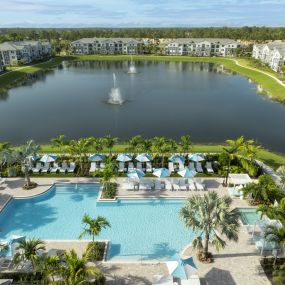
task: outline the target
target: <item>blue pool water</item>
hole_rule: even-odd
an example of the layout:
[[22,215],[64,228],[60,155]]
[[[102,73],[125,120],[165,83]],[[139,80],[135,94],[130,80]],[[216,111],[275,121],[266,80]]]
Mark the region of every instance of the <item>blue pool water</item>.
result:
[[83,227],[82,220],[83,214],[87,213],[93,217],[100,215],[106,217],[111,224],[111,228],[103,230],[98,239],[106,239],[112,241],[108,253],[108,259],[130,259],[134,260],[143,259],[165,259],[180,251],[189,243],[193,240],[194,234],[191,230],[186,229],[179,217],[178,212],[185,202],[181,200],[152,199],[134,200],[121,200],[117,202],[97,202],[97,198],[99,190],[99,185],[95,184],[82,184],[77,186],[72,185],[59,185],[55,186],[48,192],[38,197],[27,199],[14,199],[4,210],[0,216],[0,239],[8,239],[12,234],[25,235],[29,238],[37,238],[49,240],[76,240],[81,232]]
[[254,225],[256,221],[261,219],[261,214],[260,212],[256,212],[256,208],[239,208],[239,209],[241,216],[241,220],[244,226],[245,225]]

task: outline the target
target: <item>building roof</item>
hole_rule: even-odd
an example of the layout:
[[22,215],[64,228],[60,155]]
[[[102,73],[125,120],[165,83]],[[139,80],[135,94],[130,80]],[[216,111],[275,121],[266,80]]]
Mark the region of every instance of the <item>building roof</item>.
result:
[[173,43],[184,44],[195,43],[199,43],[207,41],[207,42],[214,43],[218,43],[226,45],[227,44],[236,44],[238,43],[234,40],[225,38],[178,38],[169,42],[168,44]]
[[243,185],[249,183],[253,182],[252,181],[248,174],[229,174],[229,178],[231,183],[235,185]]
[[87,44],[91,44],[97,41],[100,42],[114,42],[129,43],[131,42],[138,43],[142,42],[132,38],[97,38],[93,37],[95,38],[83,38],[72,42],[72,44],[80,43]]
[[13,50],[13,51],[17,50],[17,48],[13,43],[7,42],[3,42],[5,43],[0,44],[0,51],[4,51]]

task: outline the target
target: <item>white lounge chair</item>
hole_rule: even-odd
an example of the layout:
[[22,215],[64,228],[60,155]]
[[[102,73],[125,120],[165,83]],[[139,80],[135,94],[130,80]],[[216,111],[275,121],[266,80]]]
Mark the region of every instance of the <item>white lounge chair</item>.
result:
[[70,165],[68,169],[67,170],[68,173],[73,173],[75,169],[76,165],[75,162],[70,162]]
[[205,191],[206,188],[205,187],[202,183],[198,182],[195,182],[196,187],[198,191]]
[[174,191],[179,190],[180,190],[180,185],[179,187],[178,181],[173,181],[172,183],[172,187]]
[[183,170],[185,168],[183,163],[179,163],[178,170],[179,171]]
[[50,167],[50,163],[46,162],[48,163],[45,163],[41,170],[42,173],[47,173],[49,171]]
[[119,167],[118,172],[120,173],[124,173],[125,171],[125,169],[124,164],[125,166],[124,162],[119,162]]
[[68,166],[66,162],[63,162],[62,165],[59,170],[61,174],[62,173],[66,173],[68,169]]
[[162,186],[161,180],[155,180],[154,182],[155,190],[162,190],[163,187]]
[[153,172],[153,168],[151,162],[146,162],[146,172],[148,173],[152,173]]
[[134,166],[133,162],[129,162],[128,165],[128,171],[134,171]]
[[189,170],[192,171],[196,171],[194,162],[190,162],[188,166]]
[[100,171],[103,171],[106,165],[104,162],[101,162],[100,165]]
[[180,179],[179,183],[180,189],[180,190],[185,191],[187,190],[187,186],[185,182],[185,179]]
[[53,167],[50,168],[50,173],[56,173],[59,169],[60,168],[58,164],[56,162],[55,164],[54,162]]
[[196,165],[196,171],[200,173],[203,173],[203,170],[201,162],[197,162]]
[[206,169],[208,173],[214,173],[214,171],[212,167],[211,162],[206,162]]
[[2,258],[1,256],[0,261],[0,268],[1,270],[5,270],[9,269],[12,263],[12,259],[7,257]]
[[168,162],[168,168],[171,173],[174,172],[174,163],[172,162]]
[[0,176],[0,185],[5,183],[6,182],[6,178],[1,178]]
[[32,168],[32,172],[35,173],[39,173],[40,172],[42,168],[42,165],[39,161],[37,164],[36,162],[36,167],[34,168]]
[[191,191],[196,191],[196,188],[194,183],[192,179],[188,179],[188,189]]
[[171,181],[168,179],[166,179],[165,182],[165,189],[167,190],[171,190],[172,191],[173,190]]
[[92,173],[98,170],[97,167],[97,166],[96,162],[91,162],[91,166],[90,167],[89,172]]
[[136,168],[139,170],[143,171],[142,164],[141,162],[137,162]]

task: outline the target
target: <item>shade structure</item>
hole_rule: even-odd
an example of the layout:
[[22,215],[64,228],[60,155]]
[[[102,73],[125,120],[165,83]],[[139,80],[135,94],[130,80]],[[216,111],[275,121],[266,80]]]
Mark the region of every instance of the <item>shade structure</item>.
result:
[[202,155],[196,154],[190,154],[192,155],[188,155],[189,160],[196,162],[199,162],[205,160],[204,157],[200,156]]
[[35,161],[41,158],[41,156],[37,154],[35,154],[28,157],[33,161]]
[[120,154],[118,155],[116,160],[122,162],[127,162],[132,160],[132,156],[128,154]]
[[50,163],[55,161],[57,157],[56,155],[51,154],[47,154],[43,156],[40,160],[41,162],[46,163]]
[[104,160],[106,156],[102,154],[96,153],[98,154],[95,154],[91,155],[89,158],[88,157],[89,161],[95,162],[99,162]]
[[137,154],[136,160],[140,162],[148,162],[152,160],[152,157],[150,155],[146,154],[139,154],[138,156]]
[[193,274],[197,272],[197,268],[194,262],[193,257],[185,257],[177,254],[172,257],[173,260],[167,262],[167,266],[170,274],[174,277],[179,278],[182,280],[185,280],[189,278],[191,274]]
[[129,171],[127,174],[128,177],[134,179],[138,179],[146,175],[145,174],[143,171],[142,171],[138,169],[134,169],[136,170]]
[[252,182],[252,181],[248,174],[234,174],[230,173],[229,176],[230,183],[234,184],[235,185],[244,185]]
[[178,155],[172,155],[169,159],[169,161],[176,163],[184,163],[185,161],[185,160],[184,156]]
[[178,172],[179,175],[186,178],[190,178],[194,177],[197,173],[195,170],[191,170],[187,167],[179,171]]
[[154,175],[160,178],[167,177],[169,177],[171,173],[168,169],[164,168],[158,168],[159,169],[155,169],[153,172],[153,176]]

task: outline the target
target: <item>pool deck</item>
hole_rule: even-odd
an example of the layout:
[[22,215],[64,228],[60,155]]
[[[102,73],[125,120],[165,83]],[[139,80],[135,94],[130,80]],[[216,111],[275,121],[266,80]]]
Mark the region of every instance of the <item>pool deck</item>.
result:
[[[212,285],[235,285],[239,284],[256,285],[265,285],[270,284],[259,264],[260,257],[254,246],[250,242],[250,235],[247,231],[246,227],[242,225],[239,235],[239,243],[229,242],[226,248],[218,253],[213,249],[214,256],[215,260],[213,264],[202,264],[195,259],[198,269],[198,275],[200,276],[202,285],[207,284]],[[105,274],[107,278],[107,284],[114,284],[118,285],[122,284],[152,284],[154,275],[167,275],[167,268],[165,263],[156,261],[150,262],[112,262],[99,262],[97,265]],[[95,178],[60,178],[33,178],[32,180],[38,183],[38,188],[31,190],[23,190],[21,186],[24,180],[21,178],[8,178],[5,184],[0,185],[0,211],[11,198],[15,197],[19,198],[35,196],[45,192],[55,183],[93,183],[99,180]],[[206,192],[202,191],[171,191],[167,190],[161,191],[130,191],[120,186],[126,178],[118,178],[117,183],[119,184],[118,197],[144,198],[153,197],[176,198],[186,198],[194,194],[202,194]],[[62,249],[70,249],[74,248],[80,256],[86,247],[86,241],[47,241],[46,245],[47,249],[55,248]],[[220,178],[202,178],[203,182],[207,187],[207,189],[216,191],[221,195],[228,195],[227,189],[222,186]],[[249,207],[245,200],[236,199],[233,199],[233,207]],[[189,255],[196,255],[190,245],[184,249],[184,254]]]

